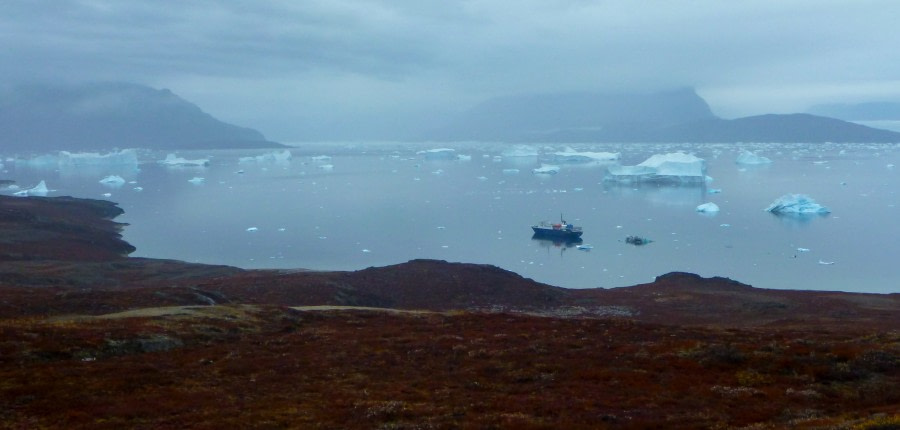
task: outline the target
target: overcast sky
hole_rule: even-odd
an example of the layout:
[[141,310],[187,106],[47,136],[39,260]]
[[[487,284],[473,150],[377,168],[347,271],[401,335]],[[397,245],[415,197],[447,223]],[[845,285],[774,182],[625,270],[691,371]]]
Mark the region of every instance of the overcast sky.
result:
[[498,95],[579,91],[649,92],[692,85],[718,115],[728,118],[757,114],[798,112],[821,102],[900,101],[900,2],[895,0],[637,1],[539,0],[251,0],[243,1],[83,0],[2,0],[0,78],[5,83],[39,80],[92,81],[126,81],[167,88],[222,120],[258,129],[273,140],[296,141],[336,128],[352,134],[377,136],[385,129],[414,127],[438,122],[446,116]]

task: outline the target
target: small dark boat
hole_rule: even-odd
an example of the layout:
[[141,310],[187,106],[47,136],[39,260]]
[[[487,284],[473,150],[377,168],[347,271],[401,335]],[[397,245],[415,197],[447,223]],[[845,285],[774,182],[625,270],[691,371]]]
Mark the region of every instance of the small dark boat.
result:
[[568,223],[561,218],[561,223],[552,223],[544,221],[532,226],[535,237],[555,238],[569,240],[575,240],[580,238],[583,232],[581,227],[577,227]]

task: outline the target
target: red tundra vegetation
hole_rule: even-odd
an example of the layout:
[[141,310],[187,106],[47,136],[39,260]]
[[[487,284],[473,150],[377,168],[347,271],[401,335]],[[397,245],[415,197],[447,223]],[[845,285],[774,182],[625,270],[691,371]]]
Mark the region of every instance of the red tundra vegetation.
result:
[[0,428],[410,428],[829,428],[900,429],[900,296],[890,295],[764,290],[723,279],[673,272],[650,284],[610,290],[569,290],[538,283],[495,267],[422,260],[353,272],[260,271],[126,257],[133,248],[118,237],[117,208],[110,203],[72,199],[0,198],[0,391]]

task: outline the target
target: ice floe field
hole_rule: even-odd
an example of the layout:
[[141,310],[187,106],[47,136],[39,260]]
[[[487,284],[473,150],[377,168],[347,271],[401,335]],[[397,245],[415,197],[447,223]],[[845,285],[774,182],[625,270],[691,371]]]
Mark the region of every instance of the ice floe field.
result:
[[[900,253],[899,145],[865,144],[649,144],[557,145],[331,143],[301,144],[286,151],[180,151],[173,153],[130,150],[107,154],[45,154],[37,157],[3,154],[0,179],[16,180],[14,186],[0,185],[1,194],[62,196],[108,199],[119,203],[126,213],[117,220],[129,223],[122,236],[138,248],[134,255],[257,268],[294,268],[346,270],[398,263],[419,257],[493,264],[545,283],[573,288],[626,286],[649,281],[655,276],[675,270],[728,277],[763,288],[813,289],[887,293],[900,291],[900,271],[895,264]],[[560,216],[584,230],[583,243],[565,243],[533,239],[530,225],[542,220],[558,221]],[[638,246],[625,242],[629,235],[651,240]]]

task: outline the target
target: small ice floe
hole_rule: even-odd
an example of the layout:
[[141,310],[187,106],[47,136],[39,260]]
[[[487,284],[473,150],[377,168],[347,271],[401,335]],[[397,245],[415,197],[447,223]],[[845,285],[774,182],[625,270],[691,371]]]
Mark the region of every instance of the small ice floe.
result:
[[238,170],[234,173],[239,174],[243,174],[246,172],[242,169]]
[[613,161],[619,160],[621,153],[601,152],[577,152],[568,147],[566,151],[558,152],[551,154],[553,161],[560,162],[579,163],[590,162]]
[[560,171],[560,167],[555,165],[542,164],[542,166],[531,171],[535,174],[556,174]]
[[512,148],[505,150],[501,152],[502,157],[536,157],[539,155],[537,149],[533,147],[526,145],[517,145]]
[[22,197],[31,196],[46,196],[50,191],[47,186],[43,179],[38,185],[30,189],[27,189],[15,192],[14,195]]
[[822,160],[818,161],[813,161],[813,164],[816,165],[823,165],[828,163],[828,161],[826,160]]
[[437,229],[439,230],[443,230],[447,228],[444,226],[438,226]]
[[720,189],[715,188],[711,188],[707,190],[708,195],[709,194],[718,194],[722,192],[722,190]]
[[108,198],[112,197],[112,194],[110,193],[103,193],[102,196],[106,198]]
[[456,158],[456,153],[454,149],[448,148],[435,148],[437,149],[432,149],[420,151],[417,152],[418,155],[423,155],[426,160],[451,160]]
[[887,164],[886,167],[890,169],[890,168],[894,168],[896,166],[893,164]]
[[137,186],[139,187],[134,187],[133,190],[138,192],[143,191],[143,187]]
[[174,153],[169,153],[165,159],[158,162],[160,164],[168,166],[183,166],[204,167],[209,166],[210,162],[209,159],[186,159],[181,157],[177,157]]
[[259,230],[257,227],[250,227],[245,230],[248,232],[255,232]]
[[517,174],[521,171],[518,169],[513,168],[509,168],[507,169],[503,169],[502,173],[508,175],[512,175]]
[[470,155],[459,154],[457,157],[457,160],[462,161],[470,161],[472,160],[472,156]]
[[372,252],[368,249],[362,249],[361,253],[362,252],[365,253],[369,253]]
[[187,181],[195,185],[199,185],[204,183],[205,182],[205,178],[201,177],[195,177]]
[[814,201],[813,199],[806,195],[800,194],[786,194],[775,201],[764,210],[777,214],[829,214],[830,210]]
[[437,170],[431,172],[432,174],[437,175],[441,175],[445,172],[441,169],[437,169]]
[[577,245],[576,248],[580,250],[589,251],[594,248],[592,245],[588,244],[585,244],[581,245]]
[[832,265],[836,263],[833,261],[828,261],[820,260],[817,262],[821,265]]
[[327,171],[330,171],[334,169],[334,166],[331,164],[325,164],[318,166],[319,169]]
[[119,187],[125,184],[126,180],[120,176],[116,175],[110,175],[100,180],[99,183],[109,186],[115,187]]
[[772,163],[772,160],[766,157],[758,155],[756,153],[746,150],[742,150],[738,156],[736,160],[736,164],[747,165],[761,165],[768,164]]
[[808,248],[798,247],[797,250],[799,252],[810,252],[810,249]]
[[311,159],[312,161],[321,162],[329,161],[333,158],[332,157],[327,155],[321,155],[317,156],[312,156]]
[[239,163],[249,163],[253,162],[262,163],[285,163],[291,161],[292,155],[288,149],[280,152],[276,151],[264,154],[258,156],[242,157],[239,158]]
[[726,228],[731,226],[730,224],[724,223],[719,225],[721,226],[720,227]]
[[716,213],[720,211],[720,209],[715,203],[709,202],[700,205],[696,207],[696,211],[702,213]]

